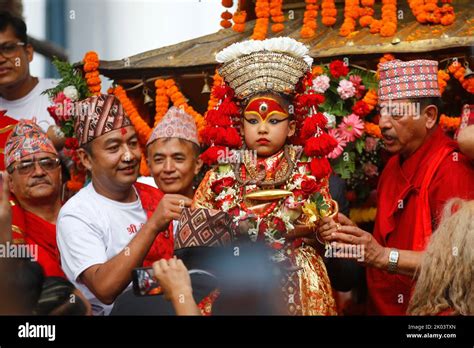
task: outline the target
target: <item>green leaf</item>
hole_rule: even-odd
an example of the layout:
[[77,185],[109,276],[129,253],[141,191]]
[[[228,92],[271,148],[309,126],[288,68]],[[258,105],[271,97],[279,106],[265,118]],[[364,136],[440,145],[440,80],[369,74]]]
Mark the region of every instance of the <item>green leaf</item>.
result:
[[363,139],[362,138],[358,138],[355,143],[355,147],[358,153],[361,155],[365,147],[365,143]]
[[343,152],[343,154],[333,162],[332,167],[335,172],[343,179],[348,180],[351,176],[351,174],[355,172],[355,153],[353,152]]

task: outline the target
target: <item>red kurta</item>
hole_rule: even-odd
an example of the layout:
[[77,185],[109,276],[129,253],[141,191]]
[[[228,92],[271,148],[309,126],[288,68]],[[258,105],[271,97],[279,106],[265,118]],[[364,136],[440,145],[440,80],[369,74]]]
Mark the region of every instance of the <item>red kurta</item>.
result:
[[[174,252],[173,224],[170,222],[169,229],[158,234],[145,259],[143,265],[145,267],[151,267],[154,261],[156,261],[162,258],[168,259],[172,257]],[[164,195],[160,190],[146,184],[136,183],[135,186],[138,192],[143,208],[147,214],[147,218],[150,218]]]
[[55,276],[67,278],[60,266],[60,258],[56,240],[56,226],[32,213],[21,208],[17,202],[11,199],[12,209],[12,230],[13,243],[20,244],[26,244],[37,248],[37,261],[42,267],[46,277]]
[[[458,197],[466,199],[474,199],[474,167],[465,156],[460,153],[457,147],[457,143],[445,135],[439,127],[430,138],[411,156],[402,163],[399,155],[393,156],[387,164],[380,178],[378,190],[378,206],[375,224],[374,237],[382,246],[404,250],[412,250],[419,251],[424,250],[432,232],[438,225],[443,206],[451,198]],[[369,298],[368,309],[368,314],[377,315],[405,315],[414,281],[409,277],[391,273],[373,268],[367,268],[367,281]]]

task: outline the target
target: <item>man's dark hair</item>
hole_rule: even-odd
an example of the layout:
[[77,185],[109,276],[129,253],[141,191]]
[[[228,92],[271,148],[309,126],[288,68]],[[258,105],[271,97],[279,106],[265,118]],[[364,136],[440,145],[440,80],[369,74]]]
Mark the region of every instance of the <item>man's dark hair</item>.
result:
[[81,146],[82,150],[83,148],[84,150],[88,155],[92,157],[92,143],[90,140],[89,142]]
[[10,27],[12,28],[17,38],[26,44],[28,43],[27,28],[25,23],[22,18],[14,16],[8,11],[0,11],[0,32],[4,32]]
[[[82,299],[76,296],[74,293],[76,289],[72,283],[61,277],[49,277],[44,280],[43,288],[36,310],[36,314],[41,315],[87,315],[87,308]],[[74,301],[70,300],[74,297]]]

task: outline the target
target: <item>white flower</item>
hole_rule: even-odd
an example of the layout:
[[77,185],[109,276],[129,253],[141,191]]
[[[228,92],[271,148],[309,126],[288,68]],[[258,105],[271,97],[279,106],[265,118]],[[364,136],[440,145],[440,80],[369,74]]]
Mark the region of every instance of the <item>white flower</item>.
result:
[[336,117],[330,113],[324,112],[323,114],[326,118],[328,120],[327,127],[328,128],[330,129],[335,127],[336,125]]
[[77,101],[79,98],[79,94],[77,90],[74,86],[66,86],[63,91],[64,95],[72,101]]

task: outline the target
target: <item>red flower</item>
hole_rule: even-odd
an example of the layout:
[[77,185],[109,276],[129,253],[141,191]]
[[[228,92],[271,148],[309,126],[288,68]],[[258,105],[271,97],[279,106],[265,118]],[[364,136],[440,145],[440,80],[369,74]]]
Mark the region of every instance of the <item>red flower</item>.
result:
[[310,107],[312,106],[317,107],[319,104],[324,103],[325,99],[324,95],[315,93],[312,89],[308,93],[300,95],[297,98],[297,103],[298,103],[300,107]]
[[295,198],[295,201],[298,201],[297,197],[301,197],[301,200],[305,200],[309,197],[302,191],[304,190],[295,190],[294,189],[293,194]]
[[309,196],[314,193],[320,189],[320,186],[315,180],[307,179],[308,180],[304,180],[301,184],[301,190],[308,196]]
[[47,110],[50,115],[54,120],[56,124],[59,124],[58,110],[57,106],[53,105],[48,107],[47,106]]
[[326,177],[330,174],[332,170],[329,162],[327,158],[313,158],[310,165],[312,174],[313,175],[319,180]]
[[206,164],[208,165],[212,165],[216,163],[220,155],[226,151],[226,148],[223,146],[210,146],[205,152],[200,155],[201,160]]
[[274,217],[272,220],[272,223],[274,227],[278,232],[282,233],[286,232],[286,228],[285,224],[282,219],[278,217]]
[[367,116],[370,112],[370,110],[368,104],[362,100],[359,101],[358,100],[352,108],[352,111],[357,115],[361,117],[363,117]]
[[220,194],[223,190],[223,189],[227,187],[231,187],[235,182],[234,178],[226,177],[215,181],[211,184],[211,190],[217,194],[217,195]]
[[259,237],[263,237],[264,235],[264,234],[268,228],[268,224],[264,221],[263,221],[259,224],[259,228],[258,233]]
[[304,151],[306,155],[311,157],[320,156],[325,156],[332,152],[336,147],[339,143],[331,136],[324,131],[317,137],[313,137],[306,141],[305,148],[304,146]]
[[67,138],[65,142],[65,148],[74,150],[78,148],[79,146],[77,138],[71,137],[69,138]]
[[329,69],[331,74],[334,78],[338,78],[342,76],[346,76],[349,72],[349,68],[345,63],[340,60],[335,60],[329,64]]

